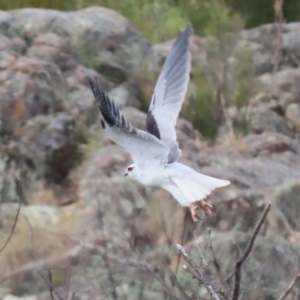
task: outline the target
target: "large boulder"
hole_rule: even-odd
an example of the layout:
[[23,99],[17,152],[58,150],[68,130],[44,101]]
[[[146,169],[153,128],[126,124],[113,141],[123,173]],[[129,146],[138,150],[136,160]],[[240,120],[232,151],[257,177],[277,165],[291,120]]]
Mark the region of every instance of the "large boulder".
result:
[[41,179],[43,178],[50,182],[62,182],[68,175],[70,170],[80,162],[79,142],[81,138],[84,138],[73,117],[65,113],[60,113],[56,115],[38,116],[28,121],[24,130],[24,134],[19,145],[20,149],[20,154],[23,159],[24,163],[31,167],[31,172],[34,170],[36,174],[36,179]]
[[18,130],[20,130],[27,120],[38,115],[42,115],[62,111],[64,104],[63,100],[66,96],[65,89],[65,82],[60,70],[55,64],[42,60],[36,59],[32,59],[22,56],[18,57],[14,56],[6,56],[2,63],[7,63],[7,67],[1,70],[0,75],[4,81],[0,88],[1,98],[0,103],[2,124],[0,134],[3,139],[18,135]]
[[256,78],[256,90],[258,94],[258,97],[254,97],[253,101],[250,103],[253,105],[257,104],[254,100],[260,100],[260,104],[272,108],[276,109],[280,108],[279,112],[280,111],[284,114],[286,107],[291,103],[300,101],[299,87],[300,81],[300,70],[297,68],[293,69],[287,69],[279,71],[273,74],[268,73],[261,75]]
[[269,132],[280,133],[289,136],[293,137],[297,134],[294,129],[288,122],[288,120],[278,113],[271,109],[267,109],[259,107],[254,108],[250,108],[249,111],[251,115],[250,118],[250,132],[258,134],[265,132]]
[[[151,56],[151,49],[144,37],[132,26],[130,22],[113,11],[105,8],[95,7],[75,12],[65,12],[37,9],[24,9],[2,14],[1,25],[0,45],[1,69],[0,78],[3,83],[1,87],[1,136],[11,135],[18,126],[23,124],[26,120],[39,114],[45,114],[72,109],[73,102],[80,114],[84,100],[88,98],[87,103],[93,100],[92,94],[88,95],[84,88],[89,88],[85,73],[85,69],[78,64],[81,63],[94,68],[111,81],[121,83],[130,79],[144,61]],[[113,87],[102,77],[94,72],[102,88],[109,91]],[[70,103],[69,91],[74,92],[80,90],[80,95],[73,94]],[[91,124],[90,120],[84,123]]]
[[[274,55],[278,50],[280,54],[278,64],[279,70],[283,69],[299,67],[299,53],[300,45],[299,41],[300,33],[299,34],[300,23],[291,23],[287,24],[282,24],[280,29],[277,24],[269,24],[260,26],[249,30],[245,30],[241,32],[241,43],[240,47],[250,48],[252,50],[255,69],[256,74],[259,75],[265,73],[271,73],[274,65]],[[279,29],[282,33],[282,36],[279,40],[278,31]]]
[[300,231],[299,210],[300,204],[299,206],[300,201],[299,197],[300,187],[299,176],[297,180],[287,182],[276,190],[275,197],[275,202],[278,207],[282,212],[286,218],[292,229],[296,231]]
[[[145,38],[133,26],[128,20],[115,12],[109,9],[101,7],[92,7],[74,12],[64,12],[42,9],[25,9],[12,11],[5,19],[8,24],[3,32],[8,36],[18,36],[26,40],[32,46],[28,51],[29,55],[35,57],[41,56],[45,59],[55,60],[65,69],[71,68],[74,63],[73,59],[77,57],[84,64],[94,68],[107,77],[116,82],[121,82],[130,77],[137,67],[150,53],[150,48]],[[71,57],[71,49],[75,56]]]
[[[280,52],[278,64],[279,70],[293,69],[299,67],[299,55],[300,43],[298,42],[300,35],[299,31],[300,23],[291,23],[287,24],[282,24],[282,44],[278,38],[278,28],[277,24],[270,24],[264,25],[248,30],[243,30],[235,35],[236,42],[235,49],[231,54],[246,50],[251,52],[255,73],[255,75],[259,75],[267,73],[272,73],[274,64],[274,59],[276,51]],[[191,38],[191,46],[193,54],[202,65],[207,65],[207,53],[205,50],[209,43],[211,38],[202,38],[195,36]],[[154,49],[156,54],[160,61],[164,61],[174,41],[172,40],[155,46]]]
[[18,198],[15,193],[13,178],[21,176],[24,181],[25,186],[29,188],[33,183],[38,181],[48,183],[63,183],[67,178],[71,170],[81,162],[82,154],[80,150],[80,144],[86,142],[85,132],[80,129],[76,124],[76,120],[68,114],[64,113],[57,113],[59,114],[42,115],[34,117],[27,121],[22,130],[22,135],[19,141],[10,141],[5,145],[1,145],[0,149],[3,163],[3,172],[1,177],[2,183],[3,201],[7,202],[12,201],[17,201]]
[[99,117],[86,75],[87,71],[95,76],[101,88],[107,91],[113,90],[111,95],[124,107],[130,104],[138,106],[139,102],[136,98],[135,86],[132,82],[132,78],[143,61],[151,61],[151,48],[144,37],[133,26],[128,20],[111,10],[99,7],[92,7],[81,11],[71,12],[37,9],[24,9],[7,12],[1,12],[0,19],[0,93],[0,125],[1,153],[8,153],[9,159],[14,159],[17,166],[25,161],[25,173],[34,173],[37,178],[46,179],[51,182],[61,182],[78,161],[78,147],[85,139],[81,133],[98,121]]
[[72,54],[72,50],[71,46],[66,39],[63,38],[56,34],[50,32],[44,34],[38,35],[32,42],[31,46],[26,53],[28,57],[40,59],[52,62],[54,63],[63,71],[73,70],[78,65]]
[[[300,146],[299,142],[279,133],[271,132],[265,132],[259,135],[257,134],[250,134],[237,144],[227,147],[227,154],[225,151],[224,163],[221,165],[215,165],[212,163],[215,158],[221,160],[224,153],[224,144],[209,150],[211,152],[204,154],[202,148],[202,155],[207,156],[208,165],[201,168],[202,173],[214,175],[221,178],[225,178],[231,181],[231,185],[224,189],[217,190],[208,198],[214,205],[215,209],[212,215],[208,217],[204,220],[204,226],[216,227],[219,230],[232,230],[249,231],[255,224],[267,201],[274,203],[269,225],[271,230],[276,233],[289,232],[291,228],[286,221],[287,217],[283,216],[280,212],[285,204],[279,205],[273,200],[279,198],[273,194],[278,187],[296,181],[300,178],[300,158],[299,154]],[[239,155],[235,154],[234,148],[238,148]],[[297,202],[297,197],[292,200]]]

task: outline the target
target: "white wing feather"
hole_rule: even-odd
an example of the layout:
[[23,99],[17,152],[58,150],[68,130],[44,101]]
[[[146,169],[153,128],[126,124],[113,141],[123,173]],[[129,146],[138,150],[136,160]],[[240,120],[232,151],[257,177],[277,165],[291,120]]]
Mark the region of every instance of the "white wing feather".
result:
[[147,125],[147,130],[161,140],[170,148],[170,152],[168,160],[170,163],[180,158],[181,152],[178,146],[175,127],[179,113],[187,91],[190,76],[191,64],[191,54],[189,50],[189,38],[192,32],[190,25],[178,37],[174,43],[165,62],[155,87],[148,113],[146,125]]

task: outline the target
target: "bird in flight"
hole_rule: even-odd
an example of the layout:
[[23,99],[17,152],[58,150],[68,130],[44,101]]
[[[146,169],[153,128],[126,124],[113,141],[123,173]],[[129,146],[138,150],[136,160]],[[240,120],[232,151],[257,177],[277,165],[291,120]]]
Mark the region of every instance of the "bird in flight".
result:
[[101,114],[101,123],[104,130],[111,140],[129,152],[134,162],[126,168],[125,175],[147,186],[159,187],[168,191],[183,206],[189,207],[194,221],[200,221],[199,208],[207,214],[211,213],[212,206],[203,200],[215,189],[228,185],[230,182],[201,174],[189,167],[177,161],[181,155],[177,140],[175,127],[180,110],[186,94],[190,77],[191,65],[191,54],[189,48],[189,38],[192,33],[192,29],[189,25],[176,39],[164,64],[154,90],[146,120],[147,131],[140,130],[132,126],[121,114],[115,104],[104,91],[100,89],[94,77],[87,74],[94,96]]

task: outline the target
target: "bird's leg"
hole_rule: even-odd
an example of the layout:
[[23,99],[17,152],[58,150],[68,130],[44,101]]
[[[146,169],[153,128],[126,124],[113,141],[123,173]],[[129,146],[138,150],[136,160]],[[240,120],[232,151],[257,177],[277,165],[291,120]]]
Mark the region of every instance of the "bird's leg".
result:
[[201,220],[198,210],[200,208],[199,203],[195,202],[194,202],[190,204],[190,209],[192,218],[194,222],[199,222]]
[[209,204],[202,199],[196,202],[191,203],[190,206],[191,215],[194,222],[199,222],[201,219],[198,210],[201,209],[205,212],[206,216],[207,215],[212,213],[211,208],[212,210],[213,206]]
[[206,215],[211,214],[212,214],[211,208],[212,210],[213,206],[204,201],[204,199],[203,199],[199,201],[199,208],[200,208],[204,211]]

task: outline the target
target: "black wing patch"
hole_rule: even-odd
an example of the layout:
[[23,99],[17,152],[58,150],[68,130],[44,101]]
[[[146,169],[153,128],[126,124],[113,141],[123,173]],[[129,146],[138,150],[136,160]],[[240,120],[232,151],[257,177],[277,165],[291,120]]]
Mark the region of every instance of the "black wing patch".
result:
[[162,139],[160,137],[160,133],[157,122],[156,121],[151,111],[149,111],[147,115],[146,124],[147,131],[158,138],[158,139]]
[[103,119],[101,120],[101,124],[104,129],[105,129],[105,123],[109,125],[110,127],[115,126],[120,128],[126,132],[132,132],[133,129],[130,123],[123,117],[113,101],[109,99],[109,98],[106,93],[100,90],[94,78],[90,76],[87,74],[94,96],[97,102],[98,107],[102,115]]
[[104,130],[105,128],[105,123],[101,117],[101,125]]
[[99,108],[106,123],[108,123],[109,126],[113,126],[115,125],[115,121],[111,116],[110,114],[105,111],[106,110],[101,109],[101,106],[99,106]]

